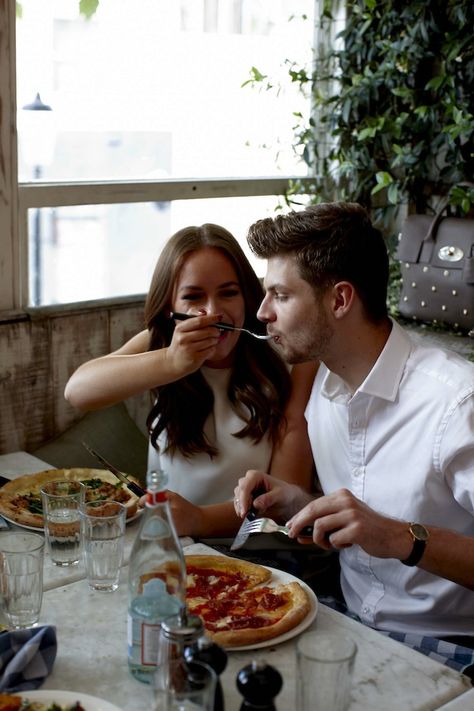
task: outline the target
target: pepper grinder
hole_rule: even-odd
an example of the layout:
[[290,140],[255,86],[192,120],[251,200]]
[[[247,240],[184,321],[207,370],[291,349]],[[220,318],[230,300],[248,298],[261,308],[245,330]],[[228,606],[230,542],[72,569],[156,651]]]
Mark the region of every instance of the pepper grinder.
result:
[[227,665],[227,655],[223,648],[218,645],[205,636],[203,636],[185,649],[184,655],[187,662],[199,661],[208,664],[215,672],[217,676],[216,688],[214,702],[214,711],[224,711],[224,699],[221,684],[219,678],[220,674],[224,671]]
[[274,700],[282,688],[283,682],[281,675],[277,669],[268,664],[263,660],[253,660],[250,664],[242,668],[237,675],[236,682],[237,687],[244,700],[239,711],[276,711]]

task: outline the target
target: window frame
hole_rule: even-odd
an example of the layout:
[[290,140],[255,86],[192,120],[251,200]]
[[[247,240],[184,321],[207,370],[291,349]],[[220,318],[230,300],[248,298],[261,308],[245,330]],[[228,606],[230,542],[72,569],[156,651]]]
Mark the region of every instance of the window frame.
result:
[[[151,202],[209,198],[284,195],[293,180],[302,176],[202,179],[174,179],[115,181],[48,182],[18,183],[16,109],[16,0],[0,0],[0,106],[2,118],[0,125],[0,313],[2,320],[21,314],[39,315],[44,312],[74,310],[90,302],[64,303],[53,307],[43,306],[28,306],[28,210],[32,208],[55,207],[76,205]],[[101,304],[130,302],[131,296],[124,296],[96,300]]]

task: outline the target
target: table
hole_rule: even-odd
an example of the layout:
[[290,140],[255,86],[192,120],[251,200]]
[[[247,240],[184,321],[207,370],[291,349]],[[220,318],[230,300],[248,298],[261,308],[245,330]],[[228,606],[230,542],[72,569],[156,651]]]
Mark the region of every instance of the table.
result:
[[[57,627],[58,653],[52,674],[46,680],[41,689],[82,691],[110,701],[125,711],[149,711],[152,707],[152,693],[149,687],[135,680],[128,672],[126,653],[127,563],[123,567],[119,589],[113,593],[101,593],[89,590],[81,566],[72,572],[59,569],[46,562],[45,590],[39,624],[53,624]],[[320,604],[317,616],[310,628],[323,631],[344,631],[355,639],[358,646],[350,711],[410,711],[429,711],[436,709],[455,711],[474,709],[474,692],[465,676]],[[236,673],[254,658],[262,658],[277,668],[283,676],[284,685],[275,702],[279,711],[295,709],[295,639],[255,651],[228,652],[228,665],[221,678],[225,696],[226,711],[238,711],[242,700],[235,686]],[[12,477],[16,474],[40,470],[49,466],[23,453],[0,456],[0,474]],[[184,552],[216,552],[203,544],[182,540]],[[128,552],[138,527],[138,521],[128,524],[126,538]]]

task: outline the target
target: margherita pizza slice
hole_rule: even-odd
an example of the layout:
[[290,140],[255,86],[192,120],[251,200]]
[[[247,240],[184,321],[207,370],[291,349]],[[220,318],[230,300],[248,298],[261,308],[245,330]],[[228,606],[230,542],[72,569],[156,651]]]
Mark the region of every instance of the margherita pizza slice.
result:
[[[86,486],[86,501],[111,499],[121,502],[127,507],[127,519],[136,513],[138,504],[138,497],[119,481],[112,473],[105,470],[84,468],[54,469],[23,476],[9,482],[0,489],[0,515],[4,515],[8,519],[21,525],[43,529],[42,503],[40,490],[45,483],[64,479],[80,481]],[[130,480],[137,480],[129,476]]]
[[207,635],[217,643],[227,648],[250,645],[273,639],[293,629],[311,612],[311,604],[305,589],[297,582],[272,586],[265,584],[271,581],[271,571],[264,567],[253,563],[224,556],[191,556],[186,556],[187,574],[187,602],[190,612],[199,615],[203,620]]

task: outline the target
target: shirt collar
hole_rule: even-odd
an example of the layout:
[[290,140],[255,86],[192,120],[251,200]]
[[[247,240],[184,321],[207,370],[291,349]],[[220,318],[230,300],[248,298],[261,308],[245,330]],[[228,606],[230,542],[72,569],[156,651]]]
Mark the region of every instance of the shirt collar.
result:
[[[396,398],[400,381],[411,349],[410,339],[401,326],[391,319],[392,323],[392,330],[383,349],[371,370],[356,392],[370,395],[392,401]],[[328,370],[321,385],[321,394],[328,399],[340,402],[348,402],[353,395],[344,380],[334,373]]]

